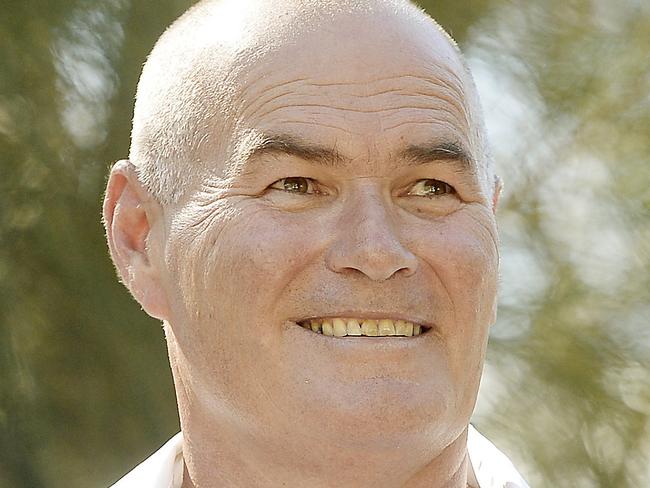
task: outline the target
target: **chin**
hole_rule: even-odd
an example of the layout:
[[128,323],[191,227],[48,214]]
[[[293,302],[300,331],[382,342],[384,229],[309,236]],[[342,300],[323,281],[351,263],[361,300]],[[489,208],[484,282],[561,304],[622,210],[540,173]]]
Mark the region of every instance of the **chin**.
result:
[[[388,451],[400,446],[419,446],[423,448],[435,440],[446,439],[445,430],[452,430],[458,435],[457,429],[449,426],[463,425],[471,413],[471,408],[459,409],[455,396],[448,388],[441,388],[435,381],[428,384],[401,381],[393,378],[370,378],[341,387],[331,393],[327,399],[315,399],[306,410],[309,414],[304,416],[304,422],[310,425],[311,432],[318,431],[321,436],[348,448],[381,451]],[[466,415],[458,415],[466,410],[470,412]]]

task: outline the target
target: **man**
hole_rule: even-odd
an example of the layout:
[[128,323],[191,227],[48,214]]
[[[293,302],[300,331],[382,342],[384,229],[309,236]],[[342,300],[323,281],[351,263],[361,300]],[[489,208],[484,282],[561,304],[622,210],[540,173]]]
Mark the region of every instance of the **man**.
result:
[[137,92],[130,159],[112,167],[103,211],[111,253],[122,280],[147,313],[163,320],[177,396],[182,433],[114,486],[125,487],[526,487],[509,461],[469,425],[479,384],[490,325],[495,322],[498,252],[494,213],[500,189],[489,158],[475,89],[455,44],[429,17],[405,0],[228,0],[200,2],[161,37],[147,62]]

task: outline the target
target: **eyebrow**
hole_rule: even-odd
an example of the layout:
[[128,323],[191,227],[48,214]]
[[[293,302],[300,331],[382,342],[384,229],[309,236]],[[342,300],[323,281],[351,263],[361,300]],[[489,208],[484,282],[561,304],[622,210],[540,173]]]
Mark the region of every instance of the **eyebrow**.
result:
[[442,162],[449,162],[456,166],[459,171],[464,172],[474,172],[476,165],[475,161],[468,151],[460,143],[448,141],[446,142],[436,142],[419,145],[410,145],[400,153],[401,157],[406,160],[412,165],[418,165],[441,161]]
[[[328,167],[340,167],[350,163],[351,159],[341,154],[334,148],[330,148],[306,142],[294,136],[284,135],[267,135],[257,139],[246,151],[247,155],[243,164],[269,154],[283,155],[282,154],[294,156],[309,162],[313,162]],[[460,172],[473,172],[476,167],[475,162],[468,151],[460,144],[454,141],[447,141],[410,145],[398,153],[398,157],[406,161],[408,165],[414,166],[437,162],[451,163]]]
[[293,136],[281,135],[269,135],[261,138],[248,148],[248,153],[247,160],[252,160],[268,154],[284,154],[294,156],[307,161],[311,161],[327,167],[340,167],[350,162],[350,159],[342,155],[334,148],[329,148],[305,142]]

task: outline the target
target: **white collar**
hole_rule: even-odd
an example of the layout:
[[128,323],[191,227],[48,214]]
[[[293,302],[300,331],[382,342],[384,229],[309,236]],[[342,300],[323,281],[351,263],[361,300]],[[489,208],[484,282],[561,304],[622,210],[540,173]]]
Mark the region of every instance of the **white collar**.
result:
[[[470,488],[529,488],[508,458],[474,428],[469,425],[467,445],[471,468],[469,478]],[[151,456],[115,484],[110,488],[181,488],[184,466],[182,451],[183,436],[180,431]]]

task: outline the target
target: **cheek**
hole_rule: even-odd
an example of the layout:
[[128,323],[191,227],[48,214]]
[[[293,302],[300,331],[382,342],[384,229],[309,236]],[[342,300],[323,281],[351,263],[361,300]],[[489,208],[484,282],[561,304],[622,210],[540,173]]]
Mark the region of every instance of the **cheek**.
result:
[[199,402],[213,406],[215,397],[235,415],[246,415],[248,406],[254,412],[261,396],[277,378],[276,365],[283,364],[282,350],[277,344],[282,331],[280,320],[282,316],[276,310],[286,304],[287,290],[308,263],[313,261],[321,238],[315,230],[307,227],[311,217],[292,215],[284,216],[259,204],[242,202],[235,211],[223,205],[214,209],[209,216],[187,215],[175,221],[169,241],[167,260],[173,285],[177,291],[178,305],[172,329],[179,348],[197,385],[193,394],[210,393]]
[[[471,323],[485,319],[484,315],[491,313],[494,300],[496,296],[496,287],[498,275],[498,242],[496,224],[490,211],[482,206],[475,205],[453,214],[443,225],[440,232],[446,236],[444,240],[446,260],[441,265],[442,275],[446,278],[448,288],[453,300],[455,309],[460,318],[464,318]],[[474,322],[469,318],[475,317]]]
[[248,308],[251,313],[272,314],[280,297],[287,293],[287,289],[307,265],[313,261],[318,249],[319,238],[314,233],[313,220],[306,215],[291,214],[287,215],[258,205],[252,205],[238,221],[233,223],[221,234],[212,260],[225,276],[231,277],[230,296],[232,303],[237,303],[236,297],[232,292],[236,289],[241,302],[242,293],[246,293],[247,303],[256,304]]
[[175,245],[169,246],[167,263],[177,287],[184,309],[195,319],[203,318],[237,320],[254,320],[246,313],[270,314],[277,298],[306,264],[310,262],[320,240],[309,216],[283,215],[254,201],[243,201],[235,207],[222,204],[212,209],[209,214],[181,216],[175,223],[170,240]]
[[481,208],[471,208],[451,214],[448,218],[431,226],[429,232],[419,234],[418,238],[421,245],[420,256],[427,262],[429,270],[434,275],[433,279],[439,283],[439,292],[446,295],[448,307],[444,307],[444,312],[441,317],[440,332],[446,342],[450,362],[459,375],[464,371],[480,372],[487,342],[488,330],[494,319],[498,276],[498,250],[496,226],[491,214]]
[[483,227],[478,228],[467,226],[461,232],[448,231],[449,237],[448,260],[445,264],[441,274],[447,279],[447,286],[452,299],[457,317],[458,325],[469,324],[489,325],[491,319],[496,296],[496,289],[498,274],[498,254],[491,234],[485,231]]

